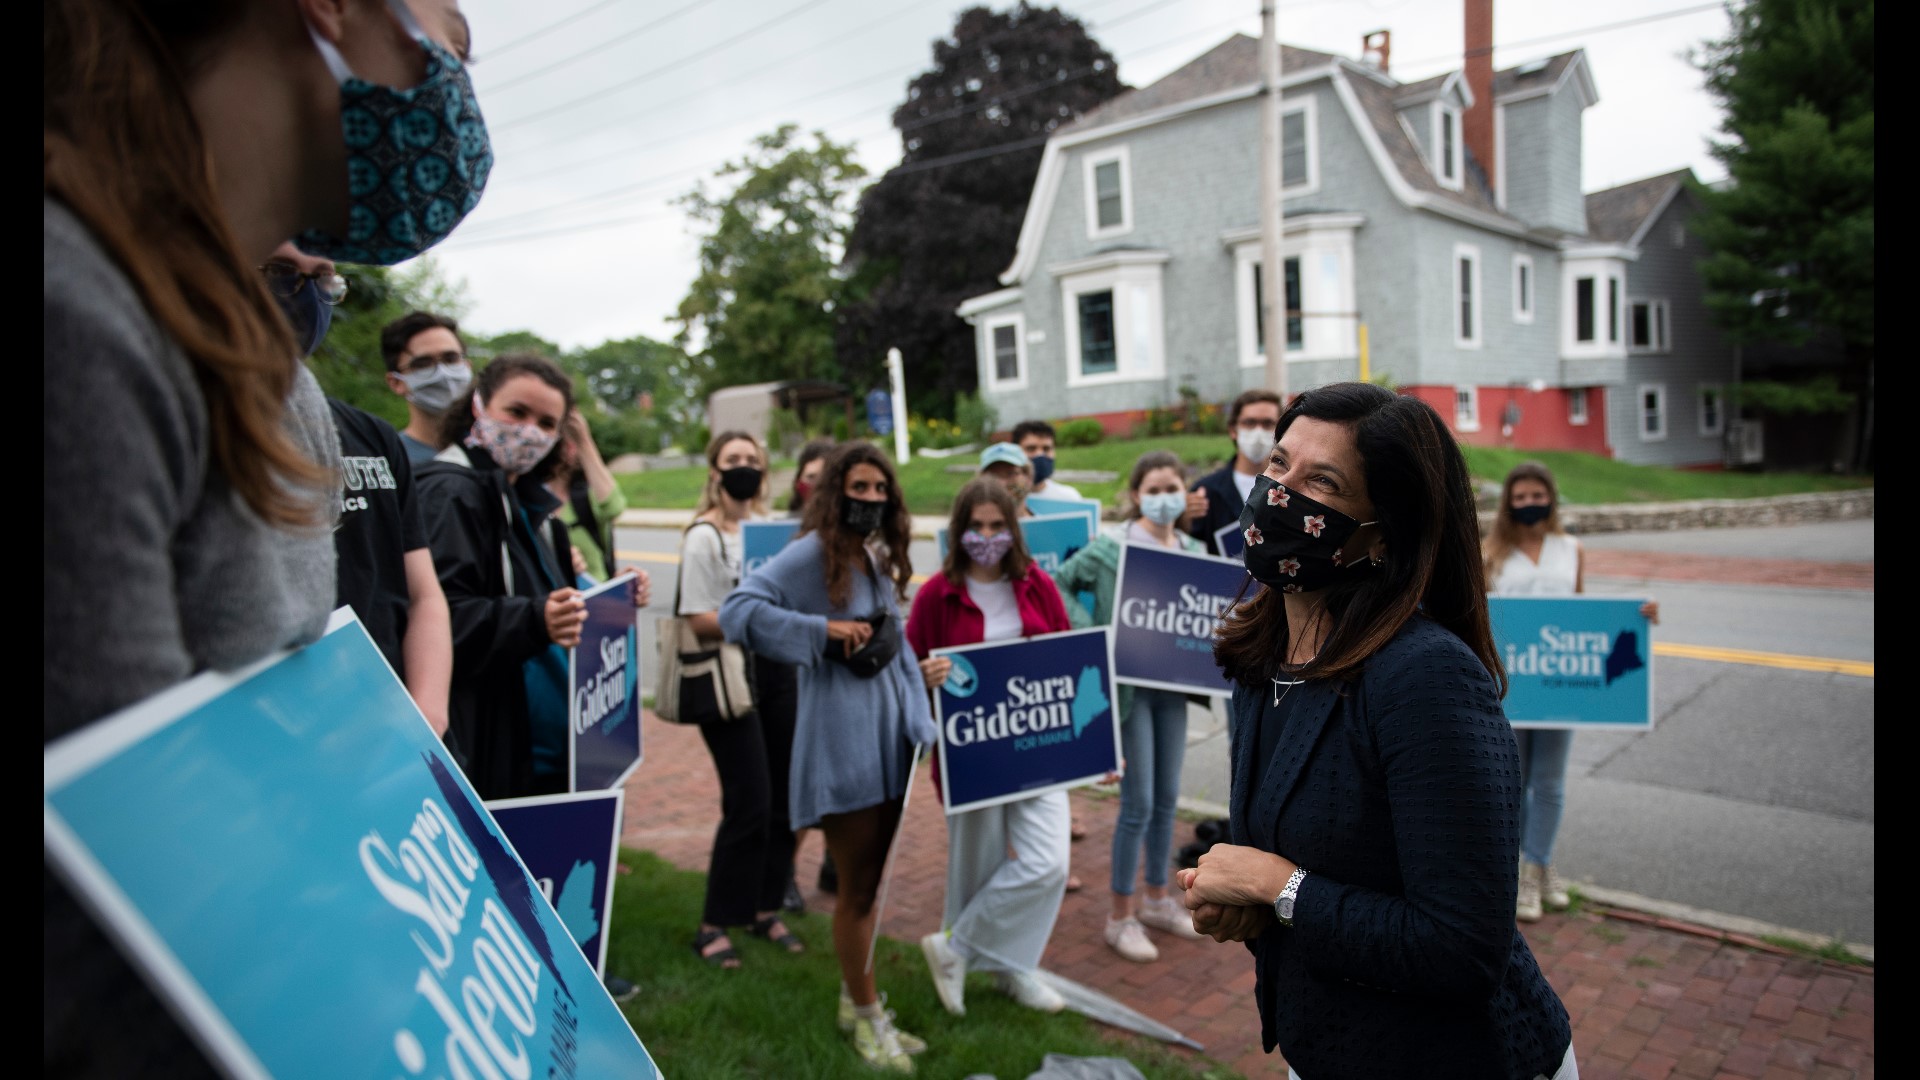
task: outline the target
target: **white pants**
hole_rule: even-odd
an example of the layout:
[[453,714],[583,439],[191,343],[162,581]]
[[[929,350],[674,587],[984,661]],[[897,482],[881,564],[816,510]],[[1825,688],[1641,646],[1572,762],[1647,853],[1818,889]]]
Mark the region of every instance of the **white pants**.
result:
[[[1573,1045],[1570,1043],[1562,1062],[1551,1078],[1543,1074],[1537,1074],[1536,1080],[1578,1080],[1579,1075]],[[1296,1071],[1289,1066],[1289,1080],[1303,1080]]]
[[949,861],[944,923],[951,931],[951,943],[975,970],[1025,972],[1037,968],[1061,906],[1068,874],[1071,818],[1067,792],[1056,792],[949,816]]

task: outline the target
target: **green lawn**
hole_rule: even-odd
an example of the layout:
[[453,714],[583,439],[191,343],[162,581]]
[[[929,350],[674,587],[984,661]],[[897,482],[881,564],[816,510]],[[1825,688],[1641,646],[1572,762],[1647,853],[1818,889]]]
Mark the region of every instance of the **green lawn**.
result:
[[[1475,478],[1498,482],[1517,461],[1538,459],[1553,469],[1568,503],[1585,504],[1751,497],[1871,486],[1871,477],[1799,473],[1757,473],[1689,471],[1628,464],[1595,455],[1560,451],[1520,451],[1496,448],[1465,447],[1468,464]],[[1205,466],[1223,461],[1233,450],[1225,435],[1177,435],[1141,440],[1109,440],[1095,446],[1060,449],[1057,464],[1063,470],[1105,470],[1118,475],[1110,482],[1074,483],[1082,494],[1111,506],[1135,459],[1150,449],[1170,449],[1189,465]],[[641,507],[692,508],[706,477],[704,467],[624,474],[618,477],[631,505]],[[944,459],[916,458],[901,472],[910,510],[924,514],[944,512],[969,475],[947,473],[947,466],[977,460],[970,455]],[[790,465],[775,472],[782,481],[790,475]]]
[[[810,945],[808,953],[795,957],[745,933],[731,935],[744,964],[739,971],[724,971],[707,966],[690,949],[701,907],[705,876],[675,868],[651,853],[624,849],[621,859],[634,870],[617,881],[608,958],[609,970],[639,983],[642,992],[621,1008],[666,1075],[679,1080],[740,1077],[827,1078],[883,1075],[866,1069],[834,1024],[839,974],[830,947],[830,917],[811,913],[788,923]],[[917,1060],[916,1077],[959,1078],[982,1072],[1002,1077],[1023,1077],[1038,1069],[1046,1052],[1128,1058],[1149,1077],[1227,1080],[1241,1075],[1207,1061],[1191,1059],[1153,1041],[1124,1035],[1072,1013],[1048,1016],[1018,1006],[994,990],[986,976],[974,975],[968,982],[967,1017],[952,1017],[940,1007],[917,944],[882,938],[876,963],[879,981],[903,1029],[926,1038],[931,1048]]]

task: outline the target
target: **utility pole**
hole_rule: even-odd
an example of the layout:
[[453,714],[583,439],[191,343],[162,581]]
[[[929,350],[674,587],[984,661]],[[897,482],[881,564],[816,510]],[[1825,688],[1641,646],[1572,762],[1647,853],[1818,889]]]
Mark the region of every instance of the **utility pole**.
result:
[[1282,178],[1281,52],[1276,29],[1278,0],[1263,0],[1261,51],[1264,86],[1261,115],[1260,219],[1262,246],[1261,268],[1265,386],[1286,401],[1285,353],[1287,334],[1286,274],[1280,248],[1283,229]]

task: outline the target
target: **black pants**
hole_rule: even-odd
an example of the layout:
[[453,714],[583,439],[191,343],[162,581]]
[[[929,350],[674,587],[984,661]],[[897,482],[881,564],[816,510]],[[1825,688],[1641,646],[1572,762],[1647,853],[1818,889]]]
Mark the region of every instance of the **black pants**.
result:
[[750,924],[761,911],[779,911],[792,873],[795,841],[789,818],[788,786],[797,701],[796,678],[794,668],[755,656],[756,713],[742,719],[699,725],[715,765],[722,789],[722,815],[711,854],[703,919],[707,924],[723,927]]

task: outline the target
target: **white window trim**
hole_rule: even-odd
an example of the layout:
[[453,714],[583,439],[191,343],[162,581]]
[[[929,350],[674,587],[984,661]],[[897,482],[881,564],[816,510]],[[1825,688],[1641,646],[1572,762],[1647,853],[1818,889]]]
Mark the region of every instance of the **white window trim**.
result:
[[[1636,355],[1669,354],[1672,350],[1671,306],[1666,298],[1634,297],[1626,302],[1625,329],[1625,339],[1630,353]],[[1652,341],[1646,346],[1635,345],[1632,340],[1632,308],[1640,303],[1649,306],[1649,331]]]
[[[1122,262],[1094,270],[1060,276],[1068,388],[1163,379],[1165,371],[1165,325],[1161,262]],[[1112,290],[1116,371],[1088,376],[1082,373],[1078,297],[1084,294]],[[1147,355],[1140,355],[1133,330],[1137,320],[1146,319]],[[1141,312],[1136,309],[1136,293],[1144,290],[1149,310]]]
[[[1647,442],[1663,441],[1668,437],[1670,410],[1670,403],[1665,384],[1648,383],[1638,385],[1634,402],[1633,420],[1640,441]],[[1659,395],[1659,429],[1651,434],[1645,430],[1645,398],[1649,392]]]
[[[1627,356],[1625,321],[1628,308],[1624,291],[1625,263],[1613,257],[1562,257],[1560,271],[1562,295],[1560,304],[1561,356],[1567,359],[1618,359]],[[1592,278],[1594,282],[1594,339],[1582,342],[1576,339],[1578,323],[1577,282],[1582,278]],[[1609,341],[1608,285],[1610,281],[1619,282],[1622,302],[1615,316],[1620,332],[1616,340]]]
[[[1086,204],[1087,236],[1089,240],[1097,240],[1124,235],[1131,232],[1134,226],[1133,206],[1131,196],[1131,175],[1129,147],[1124,144],[1089,153],[1083,159],[1084,200]],[[1098,211],[1099,203],[1095,172],[1099,165],[1118,161],[1120,180],[1121,220],[1119,224],[1103,228],[1099,224]]]
[[[1527,325],[1533,324],[1538,303],[1539,280],[1532,255],[1516,254],[1512,258],[1511,286],[1513,323]],[[1528,287],[1524,290],[1525,306],[1522,305],[1521,271],[1525,269]]]
[[[1727,407],[1727,397],[1723,383],[1704,383],[1698,385],[1696,392],[1697,420],[1698,434],[1703,437],[1718,437],[1723,435],[1725,431]],[[1711,391],[1717,399],[1716,423],[1710,426],[1707,421],[1705,402],[1705,395]]]
[[[1589,424],[1591,413],[1592,389],[1583,387],[1568,389],[1568,426],[1585,426]],[[1579,401],[1580,407],[1577,415],[1573,407],[1575,401]]]
[[[1281,259],[1298,258],[1301,266],[1301,310],[1313,317],[1303,317],[1301,346],[1286,349],[1286,362],[1355,359],[1358,355],[1358,327],[1353,239],[1363,219],[1358,215],[1342,214],[1289,217],[1281,248]],[[1235,288],[1239,363],[1242,369],[1264,365],[1253,304],[1253,268],[1262,262],[1260,242],[1237,233],[1222,238],[1230,245],[1235,261]]]
[[1303,114],[1306,157],[1306,181],[1302,184],[1283,187],[1282,199],[1318,194],[1320,184],[1320,158],[1318,151],[1317,97],[1309,96],[1295,102],[1283,99],[1281,127],[1282,157],[1284,162],[1284,133],[1285,117],[1297,113]]
[[[1029,369],[1023,312],[1015,311],[1010,313],[987,317],[982,321],[986,362],[986,387],[995,392],[1027,390]],[[1012,325],[1015,335],[1017,374],[1011,381],[997,378],[997,355],[994,339],[995,329]]]
[[[1477,386],[1458,385],[1454,387],[1455,396],[1454,407],[1454,426],[1456,431],[1470,433],[1480,431],[1480,415]],[[1459,401],[1461,392],[1466,393],[1471,404],[1472,414],[1471,419],[1463,419],[1460,412]]]
[[[1462,110],[1436,100],[1431,107],[1431,129],[1433,153],[1433,174],[1437,183],[1448,190],[1459,191],[1464,188],[1464,141],[1462,127]],[[1453,119],[1453,129],[1454,137],[1450,162],[1440,160],[1447,149],[1443,137],[1443,118],[1450,115]],[[1449,178],[1447,174],[1450,165],[1453,176]]]
[[[1485,300],[1480,247],[1471,244],[1457,243],[1452,248],[1453,292],[1449,315],[1455,347],[1466,349],[1480,349],[1484,347],[1485,336],[1483,331]],[[1459,309],[1462,297],[1461,260],[1471,260],[1471,337],[1461,334]]]

